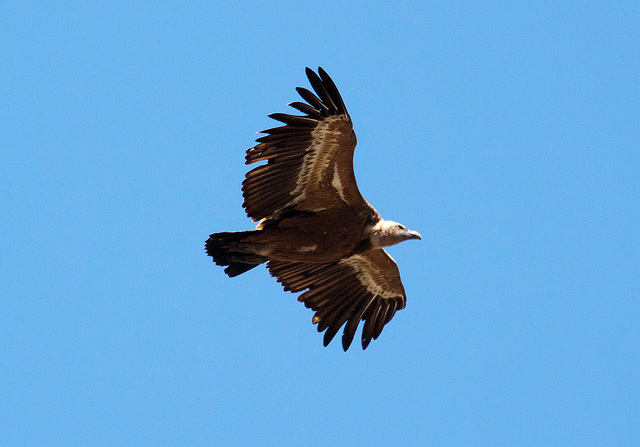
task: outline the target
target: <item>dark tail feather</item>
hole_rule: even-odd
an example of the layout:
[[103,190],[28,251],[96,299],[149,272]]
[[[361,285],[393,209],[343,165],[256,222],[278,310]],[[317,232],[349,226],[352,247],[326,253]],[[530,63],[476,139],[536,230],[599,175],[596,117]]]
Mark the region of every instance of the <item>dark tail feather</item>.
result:
[[205,245],[205,249],[208,255],[213,257],[214,262],[218,265],[227,266],[224,271],[230,277],[234,277],[243,273],[267,261],[266,257],[251,252],[252,243],[242,241],[247,237],[259,233],[259,230],[252,231],[224,232],[211,234]]

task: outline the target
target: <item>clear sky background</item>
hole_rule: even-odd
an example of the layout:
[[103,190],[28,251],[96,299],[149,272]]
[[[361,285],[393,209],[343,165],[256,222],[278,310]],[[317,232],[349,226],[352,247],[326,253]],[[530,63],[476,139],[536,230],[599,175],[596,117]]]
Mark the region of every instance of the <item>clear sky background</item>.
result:
[[[80,2],[3,2],[0,20],[0,437],[3,445],[576,445],[639,445],[640,427],[640,9],[637,2],[504,2],[503,6],[465,2],[179,2]],[[311,322],[312,314],[260,267],[231,280],[203,253],[204,242],[212,232],[253,228],[241,209],[245,150],[253,145],[257,131],[274,126],[267,113],[287,111],[286,103],[297,99],[294,86],[308,86],[303,67],[325,67],[341,91],[359,136],[354,165],[361,192],[383,215],[422,233],[423,241],[408,241],[389,250],[399,265],[409,301],[365,352],[356,341],[347,354],[336,341],[326,348]]]

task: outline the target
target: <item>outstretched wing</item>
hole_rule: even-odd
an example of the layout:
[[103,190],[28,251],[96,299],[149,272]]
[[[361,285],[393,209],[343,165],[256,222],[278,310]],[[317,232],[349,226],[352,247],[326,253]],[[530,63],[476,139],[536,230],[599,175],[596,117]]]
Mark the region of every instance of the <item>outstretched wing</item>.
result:
[[322,264],[268,261],[268,269],[288,291],[297,292],[309,289],[297,298],[315,312],[312,321],[317,324],[319,333],[325,330],[324,345],[327,346],[343,325],[346,323],[342,339],[343,350],[347,350],[351,344],[360,321],[365,321],[361,338],[363,350],[367,348],[372,339],[377,339],[383,328],[392,318],[396,311],[405,308],[406,297],[396,262],[382,249],[377,249],[343,259],[332,263]]
[[317,69],[320,76],[307,67],[306,74],[318,97],[308,90],[300,87],[296,89],[305,102],[293,102],[289,105],[306,114],[301,116],[276,113],[268,116],[286,125],[262,131],[265,135],[256,140],[259,144],[247,151],[246,164],[262,161],[268,161],[247,173],[242,187],[244,200],[243,206],[248,214],[254,221],[277,216],[284,210],[294,208],[298,210],[314,211],[347,205],[354,207],[366,204],[357,187],[353,169],[353,154],[356,144],[356,138],[351,121],[343,101],[333,81],[322,68]]

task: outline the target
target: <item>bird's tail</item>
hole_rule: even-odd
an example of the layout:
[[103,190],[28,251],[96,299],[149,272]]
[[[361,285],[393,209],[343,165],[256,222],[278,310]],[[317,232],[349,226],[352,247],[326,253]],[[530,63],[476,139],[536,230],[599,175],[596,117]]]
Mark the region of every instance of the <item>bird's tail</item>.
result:
[[267,261],[267,258],[256,253],[258,247],[255,243],[244,240],[250,236],[258,234],[259,230],[251,231],[225,232],[211,234],[205,245],[205,249],[208,255],[212,257],[215,263],[222,266],[227,266],[224,271],[230,277],[234,277],[243,273]]

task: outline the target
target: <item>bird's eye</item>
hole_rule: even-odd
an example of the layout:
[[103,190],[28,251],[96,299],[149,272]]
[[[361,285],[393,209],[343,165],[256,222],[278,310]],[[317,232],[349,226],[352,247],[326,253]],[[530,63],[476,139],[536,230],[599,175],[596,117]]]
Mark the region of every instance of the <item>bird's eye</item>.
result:
[[404,226],[399,224],[398,226],[397,224],[397,229],[401,229],[401,230],[405,228]]

